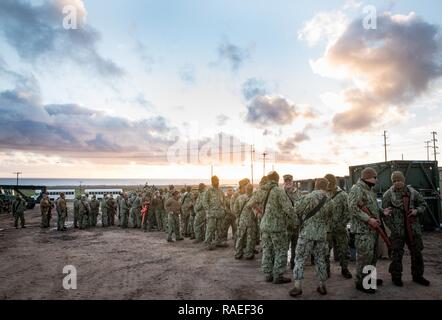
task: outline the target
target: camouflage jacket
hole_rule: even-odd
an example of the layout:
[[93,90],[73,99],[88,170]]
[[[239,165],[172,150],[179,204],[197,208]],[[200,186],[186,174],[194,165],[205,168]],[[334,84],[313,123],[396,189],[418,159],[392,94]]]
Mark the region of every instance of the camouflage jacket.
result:
[[327,192],[328,196],[333,199],[333,212],[330,218],[329,232],[346,232],[347,224],[350,222],[351,216],[348,209],[348,196],[346,192],[341,189],[338,186],[336,190]]
[[289,227],[294,228],[295,218],[294,209],[284,189],[279,187],[276,182],[270,182],[262,187],[262,190],[266,192],[266,198],[268,191],[269,193],[268,200],[265,208],[263,208],[264,212],[261,221],[260,228],[261,232],[286,232]]
[[254,212],[256,217],[260,219],[262,216],[263,207],[263,203],[267,194],[267,189],[263,189],[264,186],[253,192],[253,193],[249,201],[248,201],[244,210],[248,210],[250,209]]
[[89,215],[90,211],[90,207],[88,202],[87,201],[82,199],[79,203],[79,214],[82,215]]
[[104,196],[100,203],[101,208],[101,212],[104,214],[107,214],[108,210],[108,207],[107,202]]
[[94,214],[98,214],[99,210],[99,206],[100,204],[98,200],[91,200],[89,205],[90,207],[91,212]]
[[300,200],[303,197],[298,189],[294,189],[290,191],[286,189],[284,189],[292,205],[293,206],[294,206],[296,202]]
[[237,198],[234,205],[234,212],[235,216],[239,218],[239,225],[242,227],[252,227],[257,224],[256,223],[256,217],[251,207],[245,208],[248,201],[251,199],[252,195],[244,194],[243,194],[238,197]]
[[[330,222],[330,217],[333,212],[333,201],[327,195],[325,191],[319,190],[315,190],[304,197],[295,204],[295,211],[300,220],[305,222],[301,226],[299,237],[304,239],[313,240],[325,240],[327,235],[328,225]],[[306,216],[315,209],[324,197],[327,198],[326,202],[316,214],[306,220]]]
[[26,202],[25,200],[21,198],[17,198],[17,199],[13,201],[12,206],[12,213],[13,215],[20,214],[24,213],[24,212],[26,209]]
[[79,204],[80,200],[79,199],[75,199],[74,202],[73,206],[74,208],[74,214],[78,214],[79,210]]
[[166,201],[165,206],[165,208],[167,213],[172,213],[176,215],[179,215],[181,212],[181,205],[179,201],[180,200],[176,200],[172,197],[171,197]]
[[[390,230],[393,237],[405,237],[405,219],[404,215],[405,213],[403,201],[403,197],[406,190],[395,190],[393,186],[383,195],[382,206],[385,208],[392,207],[392,212],[390,216],[384,216],[385,223]],[[417,216],[412,225],[413,235],[422,235],[421,226],[420,226],[423,214],[424,214],[426,209],[425,205],[425,201],[422,195],[412,187],[408,186],[408,193],[410,196],[410,200],[409,209],[417,209]]]
[[116,211],[116,202],[113,198],[109,198],[106,203],[107,213],[112,216],[113,215],[115,215]]
[[61,198],[59,198],[56,202],[56,207],[57,213],[65,217],[67,216],[67,207],[66,200]]
[[376,196],[372,190],[363,180],[359,179],[359,180],[352,188],[349,193],[348,198],[348,209],[351,216],[351,229],[352,233],[360,234],[373,233],[377,232],[373,230],[365,223],[369,220],[370,216],[359,208],[358,205],[359,204],[369,209],[373,218],[379,219],[381,211],[377,203]]
[[204,196],[203,205],[207,215],[207,217],[223,218],[225,216],[225,212],[226,200],[224,194],[221,189],[217,189],[210,187],[206,192]]
[[131,204],[130,204],[128,199],[122,198],[120,201],[120,212],[127,215],[129,214],[129,211],[131,207]]
[[48,199],[45,199],[43,198],[40,203],[40,209],[42,214],[48,214],[53,206],[52,202]]
[[239,192],[235,192],[233,196],[231,197],[230,202],[230,210],[233,214],[237,215],[235,213],[234,206],[236,201],[241,194]]
[[234,195],[233,195],[229,198],[227,195],[225,198],[226,202],[225,200],[225,207],[226,215],[233,215],[232,207],[231,204],[234,198]]
[[195,203],[195,208],[194,206],[195,213],[205,213],[204,204],[203,206],[204,201],[205,191],[199,191]]
[[181,202],[182,211],[184,212],[188,212],[192,210],[193,210],[194,203],[193,200],[193,196],[191,192],[186,192],[183,196],[180,202]]

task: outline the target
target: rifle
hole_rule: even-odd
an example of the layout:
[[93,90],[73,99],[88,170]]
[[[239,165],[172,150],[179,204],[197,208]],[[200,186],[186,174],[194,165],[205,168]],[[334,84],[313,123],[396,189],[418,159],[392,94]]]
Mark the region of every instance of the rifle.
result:
[[[389,250],[391,249],[392,245],[390,240],[388,236],[385,231],[385,227],[384,227],[382,219],[381,220],[381,225],[375,228],[368,224],[368,222],[364,222],[369,226],[369,228],[377,232],[379,236],[383,239],[387,246]],[[370,210],[360,202],[357,205],[359,209],[366,213],[369,217],[373,218],[373,216]]]
[[404,215],[404,224],[407,235],[407,238],[409,246],[410,251],[412,251],[413,243],[414,243],[412,225],[414,223],[414,219],[412,217],[408,217],[411,211],[410,206],[411,195],[407,192],[403,195]]

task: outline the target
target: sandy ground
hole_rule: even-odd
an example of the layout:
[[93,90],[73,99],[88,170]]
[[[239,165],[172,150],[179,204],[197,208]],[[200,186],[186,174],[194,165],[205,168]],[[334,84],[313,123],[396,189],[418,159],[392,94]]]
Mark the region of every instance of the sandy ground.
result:
[[[294,299],[287,295],[293,284],[275,285],[264,281],[260,268],[260,253],[255,261],[237,260],[233,258],[233,242],[229,239],[229,247],[206,252],[201,244],[192,244],[190,239],[169,245],[163,232],[146,233],[140,230],[128,229],[124,230],[114,227],[104,229],[100,227],[81,231],[72,229],[72,217],[67,232],[57,232],[55,226],[56,220],[52,221],[53,228],[45,230],[39,229],[40,217],[38,207],[25,213],[28,229],[14,229],[11,216],[0,214],[0,299],[206,299]],[[425,245],[424,257],[426,270],[425,275],[432,282],[430,287],[422,287],[412,282],[410,272],[410,260],[407,252],[404,258],[404,288],[397,288],[391,283],[388,272],[388,260],[378,261],[378,274],[386,282],[376,295],[371,296],[355,291],[353,280],[346,280],[341,276],[338,264],[333,261],[331,278],[327,283],[329,294],[323,297],[316,293],[316,281],[314,277],[314,266],[307,264],[303,295],[300,299],[442,299],[442,232],[425,233],[424,239]],[[75,266],[78,273],[77,290],[63,290],[63,268],[66,264]],[[354,263],[350,263],[350,270],[354,273]]]

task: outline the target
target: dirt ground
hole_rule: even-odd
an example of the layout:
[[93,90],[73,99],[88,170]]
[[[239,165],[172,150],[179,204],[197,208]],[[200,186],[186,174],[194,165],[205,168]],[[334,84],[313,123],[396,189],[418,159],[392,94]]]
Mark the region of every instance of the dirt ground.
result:
[[[128,229],[123,230],[117,227],[82,230],[72,229],[72,216],[69,217],[68,232],[56,232],[56,219],[51,220],[52,229],[41,230],[39,226],[40,221],[39,206],[25,213],[28,228],[15,230],[10,215],[0,215],[0,299],[187,299],[191,300],[206,299],[228,300],[235,299],[294,299],[287,295],[293,284],[275,285],[264,281],[260,266],[260,253],[254,261],[238,260],[233,259],[233,242],[229,239],[229,247],[206,252],[201,244],[192,244],[190,239],[176,243],[167,243],[164,232],[144,232],[140,230]],[[317,294],[314,267],[307,263],[303,297],[298,299],[411,299],[442,299],[442,232],[425,233],[425,275],[431,282],[431,287],[422,287],[412,282],[410,272],[410,258],[407,252],[404,258],[404,288],[397,288],[391,283],[388,272],[388,260],[378,261],[378,276],[386,280],[376,295],[371,296],[355,291],[353,280],[345,280],[340,274],[340,268],[336,262],[332,262],[332,275],[327,284],[329,294],[323,297]],[[77,270],[77,290],[65,290],[62,285],[65,265],[74,265]],[[354,262],[350,262],[350,270],[354,273]]]

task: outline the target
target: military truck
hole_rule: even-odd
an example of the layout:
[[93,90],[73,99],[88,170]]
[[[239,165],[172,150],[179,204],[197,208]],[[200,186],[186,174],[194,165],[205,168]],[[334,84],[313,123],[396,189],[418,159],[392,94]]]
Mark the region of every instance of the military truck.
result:
[[363,169],[367,167],[372,167],[377,171],[378,177],[378,181],[373,190],[377,193],[378,199],[381,199],[383,194],[392,186],[391,177],[392,172],[397,171],[403,172],[406,180],[406,184],[411,186],[422,194],[427,204],[426,214],[422,222],[425,230],[431,231],[436,228],[440,228],[442,220],[441,209],[440,179],[437,161],[390,161],[386,162],[359,165],[349,167],[350,181],[352,185],[356,183],[360,177]]
[[[10,213],[11,211],[12,202],[14,201],[16,196],[19,194],[25,199],[27,205],[27,209],[33,209],[37,203],[39,203],[41,199],[43,194],[47,191],[47,186],[36,186],[4,185],[0,185],[0,203],[4,208],[3,213]],[[30,196],[26,191],[33,191],[36,190],[41,190],[40,196],[36,197]]]

